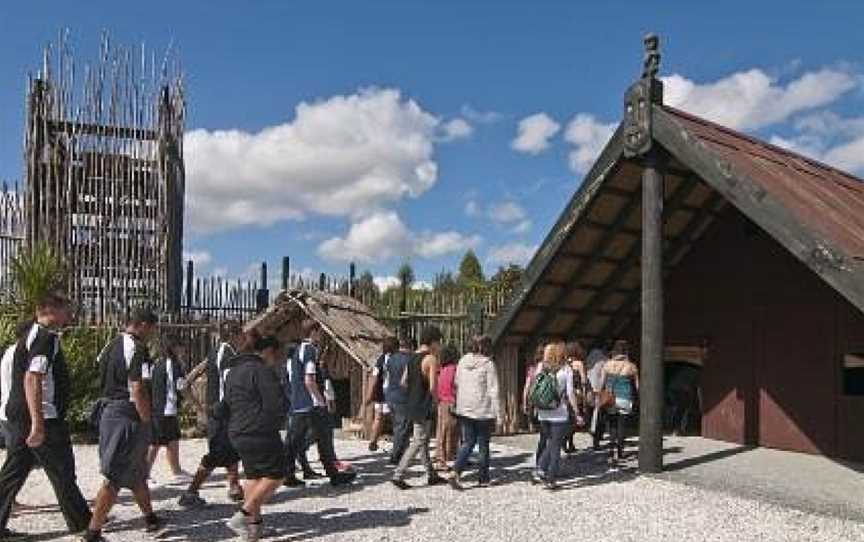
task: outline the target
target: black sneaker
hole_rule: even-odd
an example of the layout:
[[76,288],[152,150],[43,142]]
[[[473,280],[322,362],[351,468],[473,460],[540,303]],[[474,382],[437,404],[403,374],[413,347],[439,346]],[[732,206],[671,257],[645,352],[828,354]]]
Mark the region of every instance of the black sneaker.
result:
[[437,474],[438,473],[432,472],[434,473],[429,474],[427,478],[427,485],[432,486],[448,484],[448,480],[444,478]]
[[368,446],[368,450],[371,452],[377,452],[379,448],[377,442],[370,442]]
[[401,490],[407,490],[411,488],[411,487],[405,480],[399,479],[392,479],[391,482],[394,486]]
[[11,530],[7,528],[3,528],[5,529],[0,530],[0,542],[9,542],[26,540],[30,538],[30,535],[26,533],[22,533]]
[[107,539],[103,536],[101,531],[97,533],[91,532],[88,530],[78,538],[78,542],[107,542]]
[[150,534],[154,534],[159,532],[164,529],[165,523],[163,519],[158,516],[154,514],[150,514],[149,516],[145,518],[145,532]]
[[186,492],[182,494],[178,500],[178,504],[180,507],[193,509],[206,507],[207,503],[198,493],[192,492]]
[[320,479],[324,477],[322,474],[313,470],[308,470],[310,471],[305,471],[303,474],[303,479],[306,480],[311,480]]
[[301,488],[306,486],[305,482],[301,480],[294,475],[289,476],[284,480],[283,486],[289,488]]
[[552,481],[547,481],[546,483],[545,481],[543,488],[546,490],[550,491],[554,491],[558,489],[558,486],[556,482]]
[[353,482],[357,478],[357,473],[352,471],[346,471],[344,472],[337,472],[330,476],[330,484],[333,486],[340,486],[347,485]]

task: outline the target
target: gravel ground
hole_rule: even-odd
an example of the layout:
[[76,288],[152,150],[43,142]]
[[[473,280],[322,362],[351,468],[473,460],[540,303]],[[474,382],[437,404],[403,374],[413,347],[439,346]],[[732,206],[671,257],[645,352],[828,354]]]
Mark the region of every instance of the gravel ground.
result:
[[[638,477],[632,469],[607,470],[602,457],[586,452],[566,461],[561,490],[549,493],[529,484],[531,454],[499,445],[493,446],[493,476],[497,482],[489,489],[471,489],[459,494],[446,487],[425,488],[418,469],[416,478],[408,480],[419,487],[402,493],[387,483],[390,473],[381,454],[370,454],[360,441],[337,441],[337,452],[362,474],[355,487],[337,491],[322,483],[303,490],[280,490],[265,511],[265,522],[276,531],[271,540],[382,541],[548,541],[577,540],[581,538],[623,541],[667,540],[730,541],[753,540],[778,541],[864,541],[864,524],[804,512],[648,477]],[[233,510],[225,495],[224,477],[218,473],[201,494],[213,504],[206,510],[191,512],[179,510],[175,503],[181,487],[166,485],[154,490],[154,502],[170,523],[161,540],[197,540],[215,542],[233,537],[223,523]],[[42,472],[34,472],[18,499],[27,506],[14,517],[9,527],[34,534],[33,540],[69,540],[49,485]],[[142,532],[141,520],[127,492],[113,512],[115,518],[105,535],[112,541],[132,542],[151,539]],[[96,449],[91,446],[76,447],[79,480],[86,496],[93,496],[98,484]],[[186,469],[191,470],[205,447],[205,441],[195,440],[181,444]],[[161,456],[155,476],[158,481],[169,479]]]

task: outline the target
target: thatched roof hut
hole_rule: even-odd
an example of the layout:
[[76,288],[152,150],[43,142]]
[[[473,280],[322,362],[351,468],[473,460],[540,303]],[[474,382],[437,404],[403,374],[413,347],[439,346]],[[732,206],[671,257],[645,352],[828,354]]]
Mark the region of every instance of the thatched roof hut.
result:
[[324,333],[321,346],[321,361],[327,368],[336,389],[338,414],[358,422],[364,418],[362,410],[363,397],[368,374],[380,353],[383,340],[393,333],[379,321],[368,307],[351,297],[318,291],[288,290],[278,295],[273,305],[264,312],[246,324],[246,329],[257,329],[263,334],[274,335],[284,343],[301,341],[301,323],[308,317],[319,323]]

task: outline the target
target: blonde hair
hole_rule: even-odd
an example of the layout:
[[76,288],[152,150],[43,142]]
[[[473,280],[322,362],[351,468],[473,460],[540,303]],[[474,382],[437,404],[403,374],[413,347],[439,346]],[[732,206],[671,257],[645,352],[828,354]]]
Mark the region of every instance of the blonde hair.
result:
[[565,343],[562,341],[557,341],[549,343],[545,348],[543,355],[543,362],[546,367],[552,371],[556,371],[559,370],[566,360],[567,356]]

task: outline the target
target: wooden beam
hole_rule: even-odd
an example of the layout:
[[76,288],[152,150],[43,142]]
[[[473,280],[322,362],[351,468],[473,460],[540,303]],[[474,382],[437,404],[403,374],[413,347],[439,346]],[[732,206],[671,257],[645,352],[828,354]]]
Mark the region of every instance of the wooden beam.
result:
[[562,306],[572,292],[577,289],[579,284],[601,258],[607,247],[614,241],[619,229],[629,219],[632,212],[640,206],[640,199],[634,197],[629,200],[618,212],[614,221],[604,232],[593,249],[591,255],[583,261],[569,281],[570,285],[561,292],[540,321],[535,327],[535,334],[531,339],[536,339],[555,317],[558,308]]
[[139,140],[155,140],[159,138],[156,130],[117,126],[94,124],[81,122],[63,121],[52,120],[48,122],[49,131],[80,135],[97,135],[101,137],[112,137]]
[[[556,312],[567,314],[581,315],[585,313],[585,308],[559,307]],[[529,304],[524,306],[524,310],[545,312],[548,308],[546,305]],[[602,311],[596,310],[591,314],[602,316],[606,316],[611,317],[618,313],[615,311]]]
[[[592,258],[597,262],[607,263],[613,265],[617,265],[621,263],[622,259],[614,258],[606,256],[599,256],[593,253],[562,252],[558,257],[561,259],[571,260],[581,262]],[[569,280],[566,284],[570,284]]]
[[[586,218],[580,224],[580,226],[602,231],[606,231],[616,226],[616,221],[611,224],[607,224]],[[632,237],[641,237],[641,229],[619,226],[615,233],[628,235]]]
[[[696,231],[715,220],[713,213],[708,212],[706,207],[704,212],[692,218],[676,239],[664,249],[665,262],[675,263],[681,251],[693,243],[691,238]],[[635,290],[621,306],[604,329],[599,334],[601,338],[619,333],[629,322],[632,315],[637,312],[640,290]],[[723,198],[716,191],[710,198],[712,205]],[[667,267],[665,273],[671,272],[671,268]]]
[[663,261],[663,229],[664,179],[656,149],[646,156],[642,180],[642,240],[641,277],[642,281],[641,300],[643,317],[641,321],[641,346],[639,390],[640,405],[639,432],[639,468],[641,472],[657,473],[662,471],[663,461],[664,370],[663,363],[664,330]]
[[[640,244],[635,242],[616,270],[607,280],[606,284],[598,292],[585,308],[589,311],[603,303],[612,293],[619,289],[618,284],[633,267],[639,265],[640,255]],[[698,186],[698,182],[694,177],[680,183],[672,194],[666,203],[670,209],[674,209],[684,201]],[[569,331],[569,335],[578,334],[579,328],[587,322],[587,317],[576,320]],[[629,290],[631,298],[640,295],[640,289]]]

